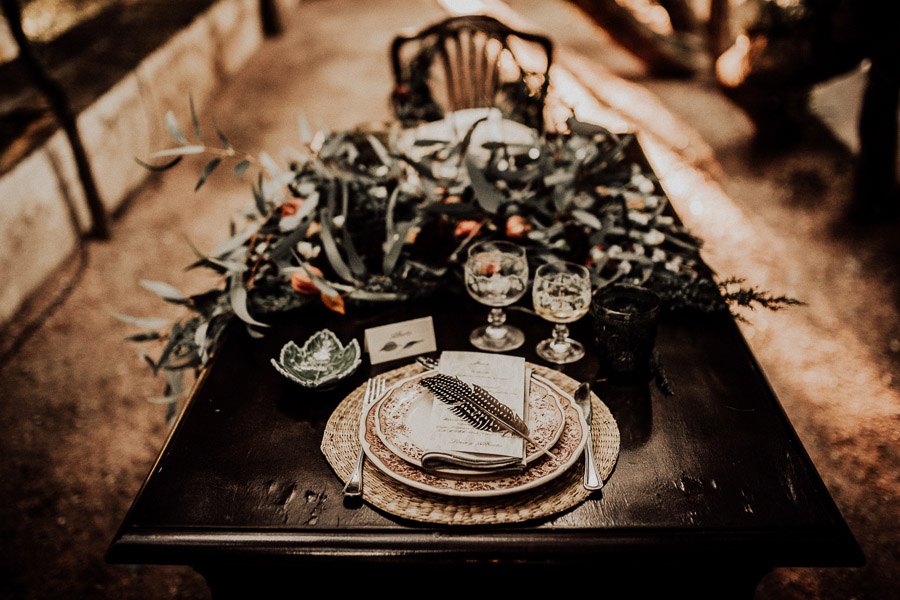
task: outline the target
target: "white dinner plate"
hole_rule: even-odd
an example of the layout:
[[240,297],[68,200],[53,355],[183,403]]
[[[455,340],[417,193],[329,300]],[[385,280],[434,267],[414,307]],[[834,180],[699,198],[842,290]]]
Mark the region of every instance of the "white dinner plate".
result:
[[543,456],[530,463],[522,472],[511,474],[482,475],[478,477],[450,476],[427,472],[397,455],[378,437],[376,422],[376,416],[379,402],[369,406],[360,422],[359,434],[363,449],[367,457],[384,474],[394,480],[418,490],[446,496],[461,497],[491,497],[511,494],[536,488],[557,478],[579,460],[587,438],[587,425],[580,409],[568,395],[552,383],[536,375],[538,379],[558,396],[565,416],[565,424],[557,442],[551,449],[556,460]]
[[[421,468],[430,436],[430,420],[433,398],[433,394],[419,385],[420,379],[434,372],[427,372],[409,378],[394,386],[379,400],[375,415],[376,433],[381,441],[396,455]],[[539,377],[531,374],[525,419],[532,438],[543,448],[550,448],[558,441],[564,426],[564,411],[558,395]],[[452,468],[447,467],[436,470],[445,475],[482,475],[486,473],[458,467]],[[526,442],[526,465],[544,455],[538,447]]]

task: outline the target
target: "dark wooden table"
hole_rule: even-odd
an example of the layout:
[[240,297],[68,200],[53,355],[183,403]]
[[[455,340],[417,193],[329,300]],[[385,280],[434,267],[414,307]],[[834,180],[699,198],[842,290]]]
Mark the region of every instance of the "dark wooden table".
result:
[[[339,400],[371,374],[399,366],[391,363],[373,368],[365,362],[351,379],[330,392],[306,393],[283,380],[268,363],[287,339],[303,340],[318,329],[329,327],[344,341],[361,336],[365,328],[423,315],[433,315],[440,349],[469,349],[468,331],[483,321],[487,310],[464,297],[441,301],[352,310],[344,319],[319,308],[285,316],[264,339],[254,340],[235,327],[196,389],[108,551],[110,562],[186,564],[200,570],[218,596],[257,594],[267,587],[299,590],[322,569],[347,575],[335,579],[358,587],[371,577],[371,585],[397,584],[394,578],[437,571],[442,589],[460,585],[468,576],[531,587],[537,578],[566,575],[583,585],[593,578],[599,590],[638,593],[684,589],[696,596],[731,597],[750,594],[765,571],[780,566],[860,566],[862,554],[731,317],[725,315],[665,318],[660,327],[658,347],[676,395],[668,398],[652,385],[594,382],[594,389],[610,408],[621,430],[621,451],[616,468],[604,489],[576,508],[553,519],[514,526],[455,528],[406,522],[363,505],[344,505],[340,483],[318,448],[326,421]],[[512,312],[509,319],[526,331],[527,341],[520,353],[537,363],[533,346],[550,332],[550,325],[528,314]],[[578,380],[593,379],[598,365],[593,354],[563,370]],[[573,328],[577,339],[590,340],[588,317]],[[504,577],[510,569],[529,577]]]

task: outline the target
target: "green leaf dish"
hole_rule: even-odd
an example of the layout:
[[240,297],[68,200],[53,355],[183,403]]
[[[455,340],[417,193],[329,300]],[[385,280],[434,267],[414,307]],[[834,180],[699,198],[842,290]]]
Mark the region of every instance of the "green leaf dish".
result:
[[334,384],[353,373],[361,362],[361,351],[356,338],[344,346],[332,331],[325,329],[314,333],[304,344],[302,348],[291,340],[283,346],[278,360],[271,359],[272,364],[278,372],[295,383],[307,388],[321,388]]

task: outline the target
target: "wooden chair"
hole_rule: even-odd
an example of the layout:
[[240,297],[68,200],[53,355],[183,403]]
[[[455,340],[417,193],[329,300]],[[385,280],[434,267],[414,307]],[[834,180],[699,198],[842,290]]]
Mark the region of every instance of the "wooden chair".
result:
[[552,41],[544,36],[516,31],[498,20],[484,15],[451,17],[412,35],[399,35],[392,41],[390,58],[395,81],[392,103],[395,114],[402,122],[438,120],[447,112],[468,108],[499,107],[505,116],[541,130],[553,51]]

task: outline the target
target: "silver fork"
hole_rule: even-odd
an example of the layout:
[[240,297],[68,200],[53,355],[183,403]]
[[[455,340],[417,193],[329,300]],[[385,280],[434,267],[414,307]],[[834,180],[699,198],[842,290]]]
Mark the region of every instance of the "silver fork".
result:
[[[357,498],[362,495],[363,483],[362,478],[365,454],[361,447],[357,459],[356,466],[345,485],[343,489],[343,496],[349,498]],[[368,380],[365,389],[362,408],[361,419],[365,418],[368,409],[383,392],[385,388],[385,383],[384,378],[379,375]]]

